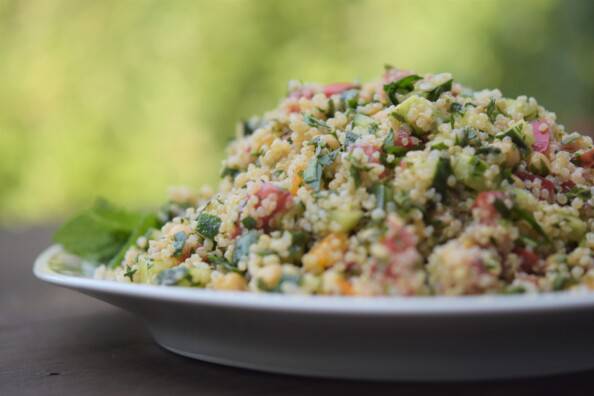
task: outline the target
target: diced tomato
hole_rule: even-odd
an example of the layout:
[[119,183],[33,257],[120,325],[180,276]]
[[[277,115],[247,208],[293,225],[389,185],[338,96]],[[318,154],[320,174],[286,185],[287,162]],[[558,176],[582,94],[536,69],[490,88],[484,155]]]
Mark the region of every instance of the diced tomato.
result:
[[498,212],[494,205],[496,199],[504,199],[506,195],[502,192],[498,191],[488,191],[479,193],[472,208],[478,208],[480,221],[488,223],[491,222],[499,216]]
[[569,191],[577,185],[572,181],[568,180],[561,183],[561,188],[563,192],[567,192]]
[[370,163],[379,163],[380,161],[380,155],[378,154],[376,157],[375,153],[379,153],[381,152],[380,148],[373,145],[369,143],[357,143],[353,145],[353,149],[360,148],[365,154],[368,159],[369,164]]
[[391,254],[401,253],[416,246],[417,238],[415,234],[410,231],[403,225],[392,221],[388,221],[388,230],[382,242]]
[[533,181],[537,179],[541,181],[541,187],[547,190],[549,194],[548,193],[549,200],[554,200],[555,195],[556,191],[554,183],[547,179],[543,177],[526,172],[522,171],[517,171],[515,174],[517,177],[524,181],[528,180]]
[[540,260],[538,255],[532,251],[524,248],[514,248],[514,253],[520,257],[521,261],[521,269],[525,272],[531,273],[535,272],[537,266]]
[[327,97],[331,97],[331,96],[342,92],[351,89],[360,87],[359,86],[359,85],[351,83],[334,83],[332,84],[326,85],[323,90],[323,92]]
[[532,128],[535,141],[532,147],[536,152],[544,153],[548,150],[550,141],[550,129],[548,124],[544,121],[536,120],[531,123]]
[[259,200],[258,206],[260,206],[262,201],[266,199],[271,199],[275,201],[276,205],[272,212],[260,219],[264,227],[267,228],[274,217],[280,213],[284,212],[290,205],[292,201],[291,193],[271,183],[267,182],[262,184],[261,188],[256,194]]
[[303,97],[307,99],[311,99],[314,95],[315,93],[313,89],[307,87],[303,87],[299,89],[294,91],[289,94],[289,97],[293,98],[298,99]]
[[579,156],[579,165],[583,167],[590,168],[594,167],[594,149],[592,149],[587,151],[580,155]]
[[418,146],[420,142],[420,139],[416,138],[405,131],[400,131],[396,132],[394,138],[394,145],[407,148],[413,148]]

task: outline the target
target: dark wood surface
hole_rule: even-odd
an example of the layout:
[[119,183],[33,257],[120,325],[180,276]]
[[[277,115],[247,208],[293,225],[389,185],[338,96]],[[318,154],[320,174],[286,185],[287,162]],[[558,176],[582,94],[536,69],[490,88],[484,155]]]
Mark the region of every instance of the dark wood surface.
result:
[[594,372],[586,372],[569,375],[523,380],[476,383],[421,384],[417,383],[378,383],[312,379],[268,374],[214,365],[177,356],[162,349],[154,343],[140,321],[121,310],[72,291],[44,284],[33,277],[31,270],[34,257],[49,244],[52,230],[48,227],[21,231],[0,231],[0,395],[169,395],[193,394],[198,395],[349,395],[396,394],[400,396],[437,394],[448,395],[594,395]]

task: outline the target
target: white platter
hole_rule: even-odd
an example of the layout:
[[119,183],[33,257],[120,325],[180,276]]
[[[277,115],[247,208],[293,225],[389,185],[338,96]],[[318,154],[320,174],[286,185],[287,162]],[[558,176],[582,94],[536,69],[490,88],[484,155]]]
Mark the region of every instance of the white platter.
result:
[[470,380],[535,376],[583,370],[594,368],[594,293],[467,297],[368,297],[288,296],[269,294],[212,291],[192,288],[138,285],[91,279],[81,275],[65,275],[50,268],[49,259],[60,251],[60,246],[52,246],[42,253],[35,262],[34,273],[41,280],[78,291],[110,303],[135,314],[144,320],[157,342],[170,351],[193,358],[226,365],[271,372],[310,376],[356,379],[391,380]]

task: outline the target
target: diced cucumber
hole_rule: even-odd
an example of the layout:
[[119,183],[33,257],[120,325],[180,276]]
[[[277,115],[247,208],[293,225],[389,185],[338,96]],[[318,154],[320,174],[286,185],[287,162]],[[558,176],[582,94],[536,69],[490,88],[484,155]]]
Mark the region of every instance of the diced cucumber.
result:
[[368,133],[374,134],[379,127],[378,123],[372,118],[362,114],[358,113],[354,115],[352,126],[353,124],[353,132],[354,132],[360,135]]
[[400,120],[402,120],[407,123],[413,128],[416,133],[421,134],[427,134],[430,130],[424,130],[418,127],[409,119],[408,114],[412,107],[417,108],[419,112],[426,112],[428,109],[432,114],[435,109],[433,103],[423,97],[414,95],[408,98],[398,105],[396,107],[393,114]]
[[484,174],[488,167],[487,163],[481,160],[479,157],[463,153],[453,157],[452,166],[453,172],[457,179],[463,183],[468,187],[475,190],[480,191],[487,189],[488,185],[488,182],[484,176]]

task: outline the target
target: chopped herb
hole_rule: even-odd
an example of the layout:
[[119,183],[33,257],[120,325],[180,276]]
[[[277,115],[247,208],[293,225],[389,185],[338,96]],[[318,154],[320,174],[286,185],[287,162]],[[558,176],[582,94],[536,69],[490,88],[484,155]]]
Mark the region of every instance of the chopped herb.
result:
[[501,154],[501,149],[497,147],[491,146],[485,146],[476,149],[476,153],[480,155],[487,155],[491,154],[496,155]]
[[221,267],[227,271],[235,272],[239,273],[241,272],[237,267],[237,266],[227,260],[223,257],[217,254],[208,254],[207,257],[207,261],[212,264]]
[[305,253],[307,249],[307,246],[310,240],[310,236],[303,232],[291,232],[292,242],[289,248],[289,252],[288,261],[297,264],[301,262],[301,258]]
[[525,287],[521,285],[509,285],[511,286],[507,286],[503,292],[503,294],[511,295],[522,294],[526,293],[526,291],[527,291]]
[[523,130],[524,123],[519,123],[507,131],[497,134],[495,138],[502,139],[509,136],[512,141],[521,151],[525,153],[529,151],[530,147],[526,143],[524,140],[525,136]]
[[544,231],[538,222],[537,222],[532,213],[520,208],[516,205],[514,205],[509,209],[501,199],[495,199],[493,204],[495,208],[503,218],[505,218],[511,221],[524,221],[537,233],[547,242],[550,243],[549,237]]
[[503,116],[503,113],[496,104],[495,99],[491,98],[486,110],[489,120],[493,123],[495,122],[497,115],[502,114]]
[[375,196],[376,202],[376,208],[382,209],[386,209],[387,203],[392,200],[393,196],[392,188],[388,184],[376,183],[371,187],[371,193]]
[[451,79],[447,81],[438,86],[432,90],[428,92],[427,97],[428,100],[434,102],[438,100],[439,98],[444,92],[451,91],[452,87],[453,79]]
[[104,200],[98,199],[93,207],[84,211],[72,218],[59,228],[54,235],[54,240],[63,246],[65,250],[90,262],[108,264],[112,266],[119,265],[127,249],[134,244],[137,238],[141,236],[150,228],[158,227],[159,223],[156,215],[152,213],[146,214],[139,212],[132,212],[116,207]]
[[350,174],[353,179],[356,188],[360,187],[361,183],[361,169],[354,165],[352,163],[349,169]]
[[478,130],[473,128],[467,127],[462,129],[457,135],[456,133],[455,144],[463,147],[469,145],[480,143]]
[[227,167],[224,167],[222,172],[221,173],[221,178],[225,178],[227,176],[231,176],[232,179],[234,179],[240,171],[239,169]]
[[220,224],[221,226],[222,220],[218,216],[202,212],[197,218],[197,230],[199,234],[205,238],[214,239],[219,232]]
[[446,199],[447,190],[448,186],[447,182],[449,177],[452,173],[452,168],[449,159],[440,157],[437,164],[432,186],[435,190],[437,192],[441,195],[442,199]]
[[360,137],[360,135],[351,131],[347,131],[345,135],[345,146],[347,147],[351,145],[357,141]]
[[126,271],[124,274],[124,276],[129,278],[132,283],[133,281],[133,276],[137,271],[138,270],[129,266],[126,266]]
[[166,286],[170,286],[177,285],[183,280],[188,278],[189,274],[188,268],[181,266],[176,267],[172,268],[161,271],[157,276],[155,280],[158,285]]
[[433,144],[431,147],[432,150],[437,150],[441,151],[443,150],[447,150],[450,148],[443,142],[438,142],[440,143]]
[[234,250],[233,255],[232,264],[236,266],[241,259],[249,255],[251,245],[257,242],[259,238],[259,234],[256,230],[251,230],[246,233],[237,239]]
[[567,275],[563,274],[557,274],[553,280],[552,283],[552,287],[554,291],[557,291],[562,290],[566,288],[570,285],[571,281],[571,278]]
[[182,231],[178,231],[174,236],[173,246],[174,250],[174,257],[178,257],[182,254],[185,243],[187,239],[187,234]]
[[570,190],[566,192],[566,195],[569,201],[573,200],[575,198],[579,198],[585,201],[589,200],[592,196],[591,190],[589,189],[584,188],[576,186],[576,187],[571,188]]
[[455,102],[453,102],[450,106],[450,110],[449,108],[450,113],[455,114],[463,114],[464,110],[464,106],[462,104]]
[[344,102],[346,108],[355,109],[356,109],[358,105],[359,93],[357,90],[352,89],[346,91],[342,93],[341,98]]
[[322,128],[329,129],[328,125],[323,121],[315,118],[311,115],[307,114],[303,116],[304,122],[311,127],[318,128]]
[[241,123],[242,127],[242,133],[244,137],[246,136],[250,136],[257,128],[257,123],[252,120],[246,120],[248,121],[244,121]]
[[387,94],[390,101],[394,106],[400,104],[395,94],[401,94],[403,95],[412,92],[414,89],[414,83],[417,81],[422,79],[422,77],[417,75],[410,75],[398,80],[390,83],[383,86],[384,92]]
[[316,156],[309,161],[309,162],[303,173],[303,179],[305,183],[306,183],[317,192],[321,190],[322,176],[323,169],[318,157]]
[[317,155],[311,159],[303,173],[303,178],[304,182],[314,189],[316,192],[320,191],[322,183],[323,176],[323,172],[324,168],[332,164],[334,161],[339,151],[334,151],[330,153],[322,155],[319,154],[320,150],[318,148]]
[[257,224],[257,222],[253,217],[249,216],[245,218],[242,221],[243,226],[247,229],[252,229],[256,228]]

